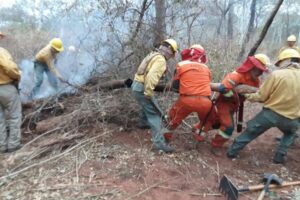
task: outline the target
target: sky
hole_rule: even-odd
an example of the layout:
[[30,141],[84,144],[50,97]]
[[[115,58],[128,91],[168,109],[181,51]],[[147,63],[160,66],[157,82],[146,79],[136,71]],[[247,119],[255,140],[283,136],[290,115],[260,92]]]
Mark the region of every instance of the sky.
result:
[[9,7],[13,5],[15,1],[16,0],[0,0],[0,7]]

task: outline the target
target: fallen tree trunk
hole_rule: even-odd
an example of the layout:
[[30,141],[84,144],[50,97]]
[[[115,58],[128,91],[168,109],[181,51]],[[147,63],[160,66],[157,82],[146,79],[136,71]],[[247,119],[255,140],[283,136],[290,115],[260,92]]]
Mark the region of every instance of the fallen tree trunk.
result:
[[[133,80],[129,78],[127,79],[114,80],[99,84],[98,87],[99,90],[104,90],[104,91],[117,89],[122,88],[130,88],[133,82]],[[156,86],[155,91],[160,92],[166,91],[167,90],[171,90],[171,86],[170,85],[160,84]]]
[[36,132],[39,133],[43,133],[56,127],[62,127],[68,123],[72,123],[75,124],[75,120],[79,121],[88,117],[92,117],[90,116],[94,113],[93,112],[77,110],[76,110],[71,113],[54,117],[40,121],[36,124]]

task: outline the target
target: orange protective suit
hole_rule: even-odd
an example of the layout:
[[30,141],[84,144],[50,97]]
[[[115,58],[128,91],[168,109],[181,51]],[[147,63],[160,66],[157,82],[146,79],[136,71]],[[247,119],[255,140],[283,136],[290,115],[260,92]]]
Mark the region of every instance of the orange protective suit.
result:
[[[254,87],[259,87],[260,82],[258,78],[255,81],[251,76],[251,69],[255,67],[262,71],[266,71],[268,69],[256,61],[254,57],[249,57],[237,70],[226,75],[221,83],[220,90],[221,94],[217,97],[216,102],[205,124],[202,126],[203,120],[194,126],[196,130],[203,129],[207,133],[211,129],[219,128],[218,132],[213,139],[211,143],[213,147],[222,147],[225,142],[229,139],[232,134],[234,130],[234,122],[233,117],[234,113],[238,110],[239,105],[244,102],[245,99],[234,91],[234,88],[238,85],[243,84],[248,85]],[[201,141],[204,139],[198,136],[197,140]]]
[[206,117],[211,108],[212,104],[210,99],[211,91],[210,85],[211,79],[211,73],[208,67],[204,64],[194,61],[187,60],[178,63],[176,68],[176,72],[174,80],[179,80],[179,91],[180,95],[178,99],[172,107],[169,112],[169,126],[171,130],[176,129],[178,125],[180,125],[183,119],[193,112],[197,112],[200,121],[203,121]]

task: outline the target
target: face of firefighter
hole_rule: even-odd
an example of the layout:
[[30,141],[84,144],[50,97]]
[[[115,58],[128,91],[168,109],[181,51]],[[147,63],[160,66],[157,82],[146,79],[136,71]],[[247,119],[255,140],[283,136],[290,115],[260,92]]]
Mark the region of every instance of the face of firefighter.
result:
[[296,41],[288,41],[287,43],[289,47],[293,47],[295,45]]
[[170,46],[169,47],[163,46],[165,45],[160,45],[159,50],[161,53],[166,59],[166,60],[170,60],[169,59],[174,57],[175,55],[175,54]]
[[51,52],[54,54],[58,54],[60,52],[56,50],[57,49],[51,48]]
[[263,71],[257,68],[253,68],[250,72],[252,80],[254,81],[258,79],[260,75],[261,76],[263,73]]
[[278,69],[279,68],[285,68],[291,64],[291,59],[286,59],[281,61],[277,64]]

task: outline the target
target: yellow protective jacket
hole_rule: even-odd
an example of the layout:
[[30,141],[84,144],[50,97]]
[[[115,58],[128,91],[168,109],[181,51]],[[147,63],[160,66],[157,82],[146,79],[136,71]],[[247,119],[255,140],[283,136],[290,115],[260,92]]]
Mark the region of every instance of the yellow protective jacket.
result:
[[284,69],[280,69],[273,72],[262,85],[257,93],[247,94],[246,97],[249,101],[254,101],[263,102],[265,108],[268,108],[277,113],[287,118],[291,119],[295,119],[300,117],[300,86],[299,82],[300,78],[300,69],[293,67],[289,67]]
[[287,49],[294,49],[299,52],[300,55],[300,48],[298,46],[288,47],[290,46],[286,46],[282,47],[279,51],[279,54],[283,51]]
[[140,75],[136,73],[134,79],[134,80],[143,84],[144,84],[144,95],[151,97],[154,93],[154,90],[160,79],[167,69],[166,60],[164,56],[160,54],[158,54],[151,59],[147,66],[145,74],[141,75]]
[[12,57],[9,52],[5,49],[0,47],[0,83],[1,85],[10,83],[14,81],[18,81],[20,80],[21,72],[18,67],[16,63],[13,61]]
[[60,78],[62,77],[58,70],[55,67],[54,63],[55,59],[55,55],[53,54],[51,50],[51,46],[49,45],[48,45],[42,49],[38,52],[35,58],[38,62],[45,63],[48,67],[48,68],[55,76]]

